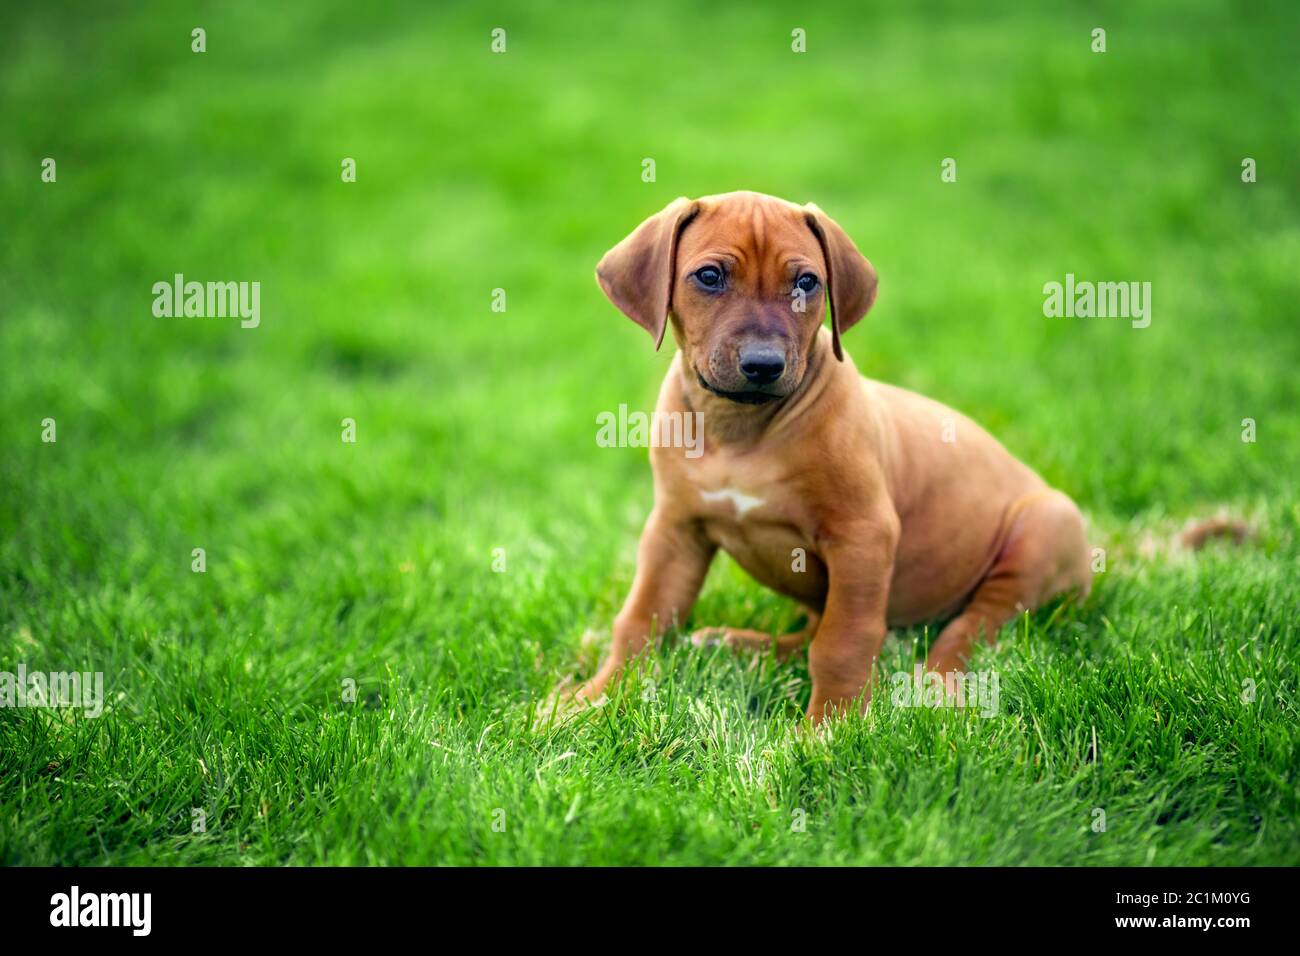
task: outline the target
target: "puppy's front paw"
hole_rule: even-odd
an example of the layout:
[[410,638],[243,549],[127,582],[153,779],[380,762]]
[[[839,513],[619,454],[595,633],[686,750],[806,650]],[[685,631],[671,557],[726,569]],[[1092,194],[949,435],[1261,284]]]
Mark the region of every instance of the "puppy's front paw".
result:
[[567,679],[556,686],[538,706],[534,714],[533,726],[535,730],[542,730],[549,726],[563,723],[593,706],[600,706],[604,701],[603,697],[594,701],[589,697],[590,689],[587,684],[576,685]]

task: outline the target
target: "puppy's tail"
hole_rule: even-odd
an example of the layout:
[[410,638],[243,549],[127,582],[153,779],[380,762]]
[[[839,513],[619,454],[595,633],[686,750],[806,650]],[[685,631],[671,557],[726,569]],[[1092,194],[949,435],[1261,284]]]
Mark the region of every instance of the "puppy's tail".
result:
[[1254,530],[1244,521],[1220,515],[1213,518],[1189,521],[1176,539],[1177,547],[1192,551],[1199,551],[1211,538],[1230,537],[1235,545],[1241,545],[1254,537]]

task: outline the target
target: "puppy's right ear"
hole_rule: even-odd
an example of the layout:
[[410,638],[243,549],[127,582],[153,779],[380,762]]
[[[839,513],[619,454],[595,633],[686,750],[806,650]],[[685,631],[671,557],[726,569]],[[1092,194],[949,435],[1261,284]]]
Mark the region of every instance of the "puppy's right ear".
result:
[[660,212],[647,219],[628,236],[606,253],[597,266],[596,275],[601,288],[613,304],[651,334],[657,351],[665,334],[674,280],[677,245],[682,229],[698,212],[698,203],[683,197],[675,200]]

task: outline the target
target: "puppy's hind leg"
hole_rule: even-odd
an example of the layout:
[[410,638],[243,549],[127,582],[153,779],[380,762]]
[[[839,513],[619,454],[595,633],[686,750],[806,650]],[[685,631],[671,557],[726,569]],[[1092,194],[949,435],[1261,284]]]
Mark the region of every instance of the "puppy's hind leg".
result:
[[711,627],[699,629],[692,633],[690,640],[696,646],[710,646],[721,643],[735,650],[763,653],[773,648],[778,661],[785,661],[810,642],[816,630],[820,616],[809,610],[807,625],[799,631],[777,636],[753,630],[727,627]]
[[1001,552],[962,613],[946,626],[930,649],[927,662],[929,669],[945,675],[965,665],[976,642],[982,638],[992,644],[1002,626],[1022,611],[1034,609],[1057,595],[1073,591],[1080,600],[1087,595],[1092,580],[1084,521],[1073,501],[1061,492],[1049,490],[1022,497],[1013,505],[1010,529]]

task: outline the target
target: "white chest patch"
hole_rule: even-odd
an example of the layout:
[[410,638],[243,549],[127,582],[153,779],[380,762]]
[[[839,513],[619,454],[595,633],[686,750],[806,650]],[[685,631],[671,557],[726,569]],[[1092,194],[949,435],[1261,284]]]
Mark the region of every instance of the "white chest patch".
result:
[[730,501],[735,509],[737,518],[743,518],[747,512],[763,504],[762,499],[745,494],[735,489],[725,488],[718,491],[700,491],[701,497],[707,502]]

